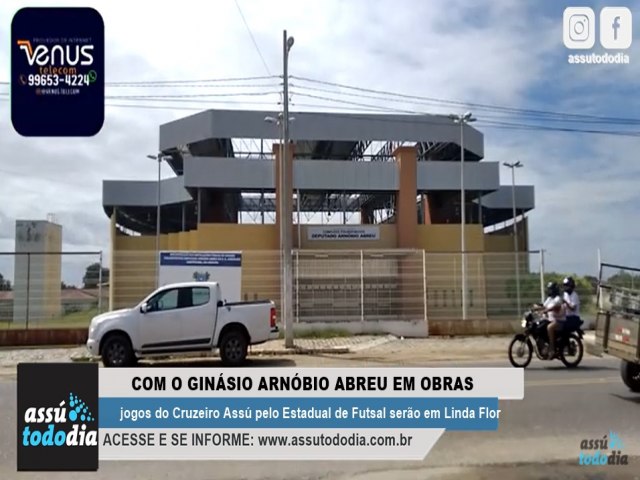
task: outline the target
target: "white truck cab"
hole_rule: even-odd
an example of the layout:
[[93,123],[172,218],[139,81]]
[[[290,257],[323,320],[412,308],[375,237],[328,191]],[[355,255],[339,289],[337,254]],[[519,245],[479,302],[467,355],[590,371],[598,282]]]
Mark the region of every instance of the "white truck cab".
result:
[[92,356],[101,357],[105,367],[125,367],[134,365],[140,357],[197,352],[209,352],[218,347],[221,359],[226,366],[239,366],[245,362],[249,345],[254,345],[278,338],[279,332],[276,322],[276,307],[272,300],[227,303],[224,299],[218,282],[186,282],[162,286],[148,296],[133,308],[112,311],[94,317],[90,324],[86,347]]

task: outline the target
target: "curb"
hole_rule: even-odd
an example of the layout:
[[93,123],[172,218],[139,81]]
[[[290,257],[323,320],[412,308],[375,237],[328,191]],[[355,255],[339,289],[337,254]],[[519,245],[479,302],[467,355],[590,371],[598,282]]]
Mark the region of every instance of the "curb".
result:
[[289,349],[267,349],[249,353],[249,356],[276,356],[299,355],[329,354],[345,354],[352,353],[353,350],[349,347],[332,347],[316,348],[294,347]]
[[[274,356],[303,355],[326,354],[346,354],[351,353],[351,349],[347,347],[308,348],[299,347],[295,347],[290,349],[277,349],[261,350],[257,352],[249,352],[247,357]],[[154,356],[151,361],[160,361],[176,359],[183,360],[189,358],[195,359],[215,357],[211,354],[204,354],[196,356]],[[78,357],[71,357],[71,362],[78,363],[86,362],[90,363],[99,361],[99,359],[86,356],[80,356]]]
[[353,353],[362,351],[381,346],[391,342],[399,340],[399,338],[393,335],[387,335],[387,336],[375,339],[369,342],[361,344],[354,345],[350,347],[348,347],[350,351],[349,353]]

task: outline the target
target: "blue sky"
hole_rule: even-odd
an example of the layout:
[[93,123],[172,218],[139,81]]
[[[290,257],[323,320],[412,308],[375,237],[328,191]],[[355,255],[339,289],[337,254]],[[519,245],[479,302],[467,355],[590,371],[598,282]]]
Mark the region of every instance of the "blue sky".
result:
[[[503,106],[605,116],[640,118],[640,55],[640,2],[616,1],[615,6],[628,6],[634,14],[634,42],[628,52],[630,65],[569,65],[562,39],[562,14],[566,6],[591,6],[597,15],[606,2],[507,1],[417,0],[315,1],[237,0],[272,75],[281,73],[281,31],[286,28],[297,39],[291,54],[291,74],[299,76],[400,93]],[[640,138],[492,128],[485,122],[496,119],[496,113],[471,109],[478,120],[476,127],[485,134],[485,160],[498,162],[520,160],[526,167],[517,171],[517,183],[535,185],[537,209],[530,215],[531,248],[546,250],[549,269],[594,274],[598,247],[607,261],[640,265],[640,255],[635,247],[640,231],[637,223]],[[0,251],[12,250],[15,218],[43,218],[52,211],[64,226],[65,250],[108,250],[108,221],[101,208],[102,179],[153,179],[156,172],[145,156],[157,150],[158,125],[195,112],[183,110],[109,107],[103,132],[91,139],[24,139],[11,128],[8,102],[0,96],[0,144],[6,153],[0,163]],[[142,1],[125,3],[104,1],[66,2],[70,5],[92,5],[102,13],[107,31],[107,81],[246,77],[268,74],[233,0],[202,2],[191,0],[161,4]],[[13,13],[28,2],[4,0],[0,8],[0,81],[9,80],[9,26]],[[452,108],[341,97],[352,101],[434,113],[451,113]],[[277,94],[258,99],[243,97],[248,103],[219,104],[219,108],[258,108],[254,100],[277,106]],[[65,266],[65,280],[78,284],[85,259]],[[300,104],[337,105],[292,94],[293,108]],[[107,88],[107,95],[156,93]],[[576,128],[604,129],[612,126],[563,123]],[[503,121],[532,124],[531,118],[505,117]],[[502,184],[510,183],[510,172],[501,169]],[[0,272],[10,269],[0,257]],[[595,53],[603,52],[596,41]],[[0,84],[0,94],[9,90]],[[38,5],[56,4],[42,0]],[[172,93],[193,93],[176,89]]]

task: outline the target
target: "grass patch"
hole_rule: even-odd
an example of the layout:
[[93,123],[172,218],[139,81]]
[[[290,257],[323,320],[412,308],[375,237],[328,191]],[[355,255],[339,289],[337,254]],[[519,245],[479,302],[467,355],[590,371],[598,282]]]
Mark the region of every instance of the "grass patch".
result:
[[[40,319],[29,320],[28,329],[59,328],[88,328],[91,320],[94,316],[98,315],[98,308],[94,308],[85,311],[75,312],[48,320]],[[14,322],[2,321],[0,324],[0,329],[23,329],[27,326],[25,322]]]
[[[301,331],[294,331],[294,337],[300,339],[323,339],[341,337],[351,337],[355,335],[349,331],[345,329],[333,328],[328,328],[326,329],[312,329]],[[281,331],[279,335],[279,339],[284,339],[285,336],[284,331]]]

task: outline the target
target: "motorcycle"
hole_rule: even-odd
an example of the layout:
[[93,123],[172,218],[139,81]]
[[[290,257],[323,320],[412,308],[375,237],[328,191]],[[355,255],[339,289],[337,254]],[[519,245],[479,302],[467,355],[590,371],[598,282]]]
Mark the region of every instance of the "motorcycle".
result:
[[[550,321],[536,312],[532,309],[524,313],[521,324],[524,331],[515,335],[509,346],[509,361],[515,368],[526,368],[532,360],[534,351],[539,360],[548,360],[547,356],[549,348],[548,327]],[[556,332],[556,359],[560,359],[567,368],[576,368],[580,363],[584,354],[584,348],[583,341],[584,333],[581,328],[583,321],[575,322],[568,319]]]

